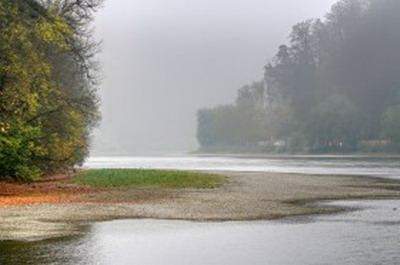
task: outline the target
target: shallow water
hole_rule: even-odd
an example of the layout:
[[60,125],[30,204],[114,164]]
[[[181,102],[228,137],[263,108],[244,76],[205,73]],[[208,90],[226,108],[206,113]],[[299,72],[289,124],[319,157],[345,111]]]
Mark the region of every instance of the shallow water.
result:
[[400,157],[378,157],[356,156],[297,156],[275,157],[215,157],[177,156],[175,157],[92,157],[85,163],[84,167],[93,168],[144,168],[167,169],[198,170],[233,171],[266,172],[293,173],[320,174],[362,175],[374,176],[400,179]]
[[[334,204],[350,207],[362,207],[362,210],[333,215],[293,218],[282,221],[235,222],[217,223],[202,223],[178,221],[144,220],[128,220],[97,223],[83,227],[83,236],[37,242],[0,242],[0,265],[56,265],[60,264],[75,265],[131,265],[186,264],[197,265],[218,264],[243,265],[252,264],[284,265],[349,264],[353,265],[376,264],[400,265],[400,201],[363,201],[361,202],[335,202]],[[84,167],[95,168],[146,168],[169,169],[248,171],[321,174],[368,175],[400,179],[400,157],[368,157],[316,156],[278,157],[203,157],[187,156],[185,157],[96,157],[88,160]]]
[[219,223],[202,223],[178,221],[140,220],[128,220],[97,223],[87,227],[86,236],[33,243],[0,243],[0,265],[59,264],[79,265],[84,264],[117,265],[154,265],[163,264],[186,265],[229,264],[233,265],[258,264],[279,265],[350,264],[354,265],[377,264],[400,265],[400,201],[364,201],[362,202],[340,202],[335,204],[350,207],[363,207],[363,210],[332,215],[319,216],[289,219],[282,221],[235,222]]

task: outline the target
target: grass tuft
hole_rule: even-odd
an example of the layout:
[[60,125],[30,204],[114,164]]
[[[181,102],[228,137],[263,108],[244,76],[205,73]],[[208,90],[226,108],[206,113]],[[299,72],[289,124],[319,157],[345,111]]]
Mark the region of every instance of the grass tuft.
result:
[[89,186],[97,188],[130,188],[134,187],[143,188],[170,188],[179,189],[186,188],[209,189],[216,188],[223,184],[227,179],[223,176],[219,175],[187,171],[148,170],[142,169],[93,169],[81,171],[73,180],[74,183],[81,185]]

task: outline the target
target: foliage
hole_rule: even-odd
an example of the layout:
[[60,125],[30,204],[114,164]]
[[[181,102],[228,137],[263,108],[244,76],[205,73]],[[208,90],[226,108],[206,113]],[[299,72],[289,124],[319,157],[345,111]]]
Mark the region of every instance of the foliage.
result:
[[161,188],[203,188],[201,189],[216,188],[225,182],[225,177],[219,175],[182,171],[151,170],[137,169],[100,169],[98,170],[86,170],[81,172],[74,180],[75,183],[100,188],[117,188],[140,187],[145,187],[150,188],[154,187]]
[[400,145],[400,105],[395,105],[397,106],[392,106],[387,109],[383,115],[382,120],[383,135],[388,139],[389,139],[394,143],[398,145]]
[[[83,67],[91,61],[88,52],[94,48],[93,43],[83,44],[91,38],[81,30],[89,21],[81,20],[77,14],[83,11],[90,12],[95,6],[88,8],[83,4],[95,1],[12,1],[0,0],[0,143],[0,177],[9,177],[21,180],[35,180],[43,174],[66,169],[82,161],[87,152],[89,130],[98,118],[97,99],[95,92],[94,78],[88,76],[94,69]],[[73,23],[71,17],[83,23],[79,26]]]
[[[400,103],[399,75],[400,67],[400,54],[398,50],[400,43],[399,18],[400,2],[396,0],[340,0],[326,16],[326,19],[306,20],[294,26],[290,35],[288,44],[281,45],[275,57],[265,66],[264,87],[262,93],[257,94],[258,100],[251,104],[258,106],[263,105],[263,116],[257,124],[245,123],[248,131],[257,130],[257,137],[247,134],[240,129],[241,119],[252,119],[248,117],[239,117],[244,112],[240,111],[229,118],[235,121],[233,126],[228,127],[218,121],[227,119],[221,116],[220,107],[207,112],[208,123],[199,123],[199,139],[213,139],[213,145],[217,145],[229,135],[237,133],[241,136],[240,140],[234,139],[227,144],[232,146],[250,142],[254,145],[268,142],[272,149],[282,149],[279,143],[279,148],[273,148],[279,142],[286,144],[282,151],[344,152],[357,150],[361,142],[378,144],[389,141],[396,142],[399,129],[397,121],[397,107]],[[218,131],[207,131],[207,128],[214,128],[221,127]],[[200,140],[200,144],[204,148],[204,140]]]
[[307,134],[310,139],[309,145],[312,145],[312,149],[316,151],[324,151],[324,149],[340,151],[341,150],[348,150],[352,151],[357,148],[358,128],[360,127],[357,111],[353,105],[347,98],[337,95],[333,95],[320,103],[313,109],[310,118],[313,124],[308,127],[309,131]]
[[261,95],[263,94],[263,87],[261,82],[257,82],[250,86],[246,86],[239,90],[238,96],[236,104],[216,107],[211,109],[203,109],[198,112],[198,139],[204,149],[210,148],[208,147],[218,146],[222,147],[227,146],[251,146],[255,142],[264,140],[265,131],[263,103]]

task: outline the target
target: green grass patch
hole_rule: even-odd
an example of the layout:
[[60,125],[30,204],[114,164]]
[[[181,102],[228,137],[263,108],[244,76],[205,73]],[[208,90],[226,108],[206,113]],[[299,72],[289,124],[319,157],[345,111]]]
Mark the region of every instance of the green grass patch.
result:
[[218,187],[226,181],[226,177],[219,175],[185,171],[150,170],[138,169],[94,169],[81,171],[73,180],[74,183],[81,185],[89,186],[97,188],[130,188],[134,187],[165,188],[186,188],[209,189]]

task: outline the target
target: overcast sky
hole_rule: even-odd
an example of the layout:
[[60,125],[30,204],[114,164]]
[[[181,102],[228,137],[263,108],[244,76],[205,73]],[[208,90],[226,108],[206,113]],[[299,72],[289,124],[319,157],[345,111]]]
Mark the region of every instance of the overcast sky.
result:
[[103,120],[95,138],[96,149],[114,149],[134,154],[165,153],[169,152],[190,151],[196,149],[196,112],[199,108],[232,102],[238,89],[245,84],[262,79],[263,67],[275,53],[278,45],[286,42],[292,25],[307,18],[323,17],[335,0],[163,0],[106,0],[105,6],[97,15],[95,24],[97,37],[103,40],[103,50],[100,56],[104,76],[101,88]]

